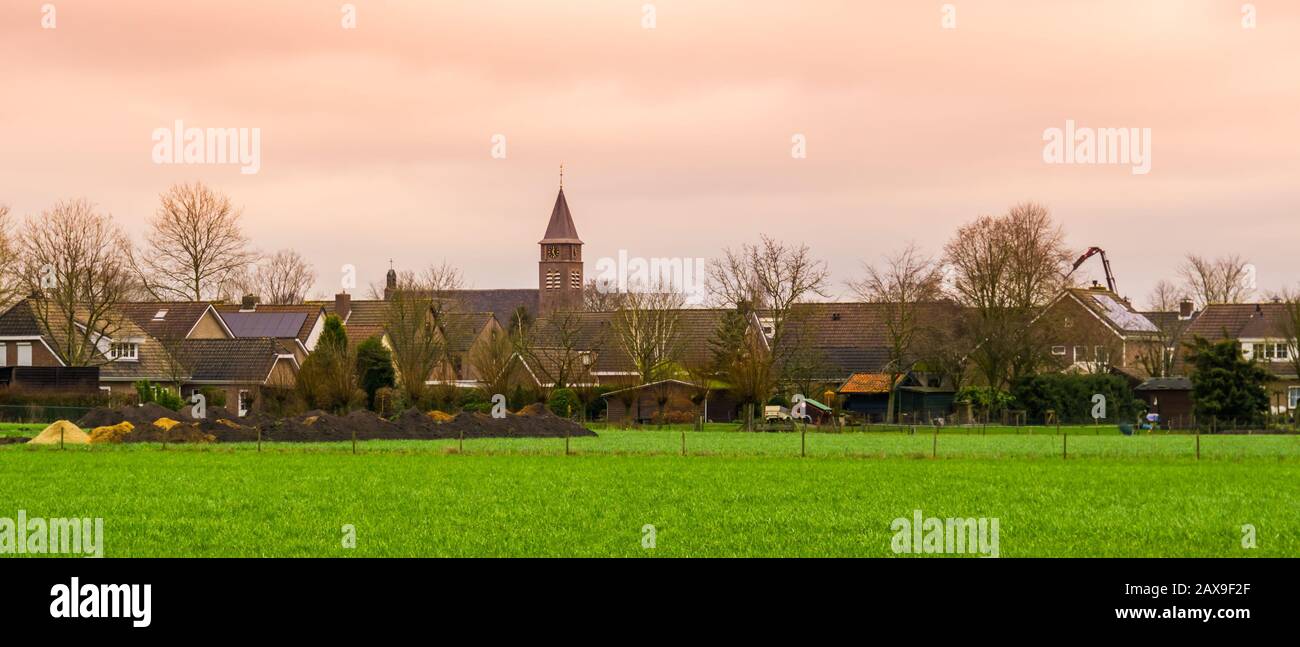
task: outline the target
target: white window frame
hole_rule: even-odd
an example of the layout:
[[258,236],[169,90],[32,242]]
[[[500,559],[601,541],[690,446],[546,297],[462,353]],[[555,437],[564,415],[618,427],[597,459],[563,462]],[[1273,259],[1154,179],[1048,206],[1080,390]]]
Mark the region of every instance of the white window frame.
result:
[[1297,408],[1297,404],[1300,403],[1300,386],[1288,386],[1288,408],[1293,410]]
[[[245,417],[251,408],[251,392],[246,389],[240,389],[237,394],[237,408],[239,417]],[[249,408],[245,408],[244,398],[245,394],[250,394]]]
[[16,342],[16,366],[33,366],[33,346],[32,342]]
[[[121,361],[138,362],[139,358],[139,342],[114,342],[110,344],[109,359],[115,361]],[[127,354],[122,354],[122,349],[128,349],[131,351]]]
[[1065,356],[1067,353],[1067,347],[1063,345],[1057,345],[1051,347],[1051,354],[1055,356]]
[[0,366],[8,366],[8,346],[7,342],[0,342]]

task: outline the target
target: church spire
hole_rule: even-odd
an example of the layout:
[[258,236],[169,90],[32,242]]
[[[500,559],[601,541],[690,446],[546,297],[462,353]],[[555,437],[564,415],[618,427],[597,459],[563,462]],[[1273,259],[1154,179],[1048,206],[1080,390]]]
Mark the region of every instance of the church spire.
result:
[[561,171],[561,185],[543,239],[538,242],[544,244],[551,243],[563,243],[582,244],[572,218],[563,189],[563,176]]

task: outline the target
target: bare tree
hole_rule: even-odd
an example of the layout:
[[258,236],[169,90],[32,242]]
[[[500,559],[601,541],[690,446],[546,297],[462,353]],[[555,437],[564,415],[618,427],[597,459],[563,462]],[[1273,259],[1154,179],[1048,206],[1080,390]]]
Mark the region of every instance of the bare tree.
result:
[[10,210],[7,205],[0,204],[0,312],[4,312],[19,297],[21,284],[17,275],[18,260],[16,246],[12,239],[12,224],[9,217]]
[[26,219],[19,242],[19,284],[24,293],[39,296],[30,300],[33,315],[49,336],[54,350],[67,366],[95,366],[111,361],[111,344],[124,323],[116,308],[130,288],[131,276],[119,259],[130,243],[108,214],[97,211],[87,200],[60,201],[37,217]]
[[198,301],[217,296],[219,287],[227,278],[244,270],[257,259],[240,227],[240,212],[232,206],[229,198],[200,183],[176,184],[161,195],[159,208],[146,235],[144,248],[130,255],[130,263],[143,287],[156,299]]
[[621,303],[622,293],[597,283],[596,279],[589,279],[583,288],[584,310],[592,312],[611,312],[617,310]]
[[[921,311],[925,304],[938,301],[942,295],[942,273],[938,264],[921,253],[915,244],[909,244],[901,250],[886,257],[882,265],[865,265],[866,273],[863,279],[850,282],[850,288],[865,301],[878,304],[883,308],[890,362],[886,366],[891,385],[897,385],[900,376],[906,374],[918,358],[913,352],[915,339],[925,323],[921,318]],[[888,397],[886,422],[893,422],[896,406],[896,388],[891,386]]]
[[1061,228],[1055,224],[1046,208],[1031,202],[1013,207],[1002,217],[982,216],[961,228],[945,247],[945,261],[952,268],[951,289],[957,302],[966,307],[970,320],[961,328],[970,334],[971,359],[990,386],[1000,389],[1017,377],[1034,372],[1046,359],[1047,345],[1041,334],[1047,327],[1030,325],[1042,308],[1066,286],[1065,271],[1069,258]]
[[683,340],[680,322],[684,298],[680,293],[637,290],[627,292],[622,306],[614,313],[610,327],[614,345],[624,353],[631,364],[640,384],[647,384],[671,376],[676,363],[681,357]]
[[1284,289],[1277,295],[1275,300],[1281,304],[1281,312],[1275,325],[1275,330],[1282,338],[1287,347],[1287,358],[1296,374],[1300,376],[1300,290],[1292,289]]
[[397,371],[400,385],[409,403],[421,402],[427,392],[426,380],[448,359],[447,340],[436,324],[439,316],[452,310],[455,299],[454,293],[462,284],[459,271],[445,265],[431,267],[420,275],[410,272],[398,273],[397,289],[392,292],[386,302],[385,329]]
[[1249,299],[1254,292],[1253,273],[1250,264],[1236,254],[1210,259],[1193,254],[1188,254],[1179,270],[1186,292],[1194,297],[1200,307],[1213,303],[1241,303]]
[[489,396],[496,394],[507,394],[514,381],[519,365],[513,344],[508,334],[499,327],[493,327],[486,337],[480,338],[470,348],[467,359],[470,366],[474,371]]
[[758,244],[745,244],[738,250],[726,249],[722,258],[714,260],[708,267],[706,284],[712,301],[719,307],[756,310],[770,352],[760,355],[750,354],[751,360],[760,357],[772,362],[781,382],[790,379],[790,372],[802,364],[794,358],[809,351],[807,336],[787,334],[801,316],[797,305],[828,294],[829,271],[824,261],[814,259],[807,245],[788,243],[763,235]]
[[282,249],[259,262],[251,273],[251,285],[244,292],[258,295],[261,303],[280,305],[301,304],[317,278],[312,266],[296,251],[289,249]]
[[1183,290],[1168,280],[1160,280],[1148,297],[1148,304],[1152,311],[1164,314],[1154,317],[1158,332],[1143,343],[1139,360],[1142,367],[1151,377],[1168,377],[1173,376],[1183,345],[1185,333],[1191,322],[1191,318],[1184,318],[1179,315],[1182,303],[1191,297]]
[[580,312],[565,311],[553,313],[536,321],[516,326],[512,339],[515,350],[528,366],[544,389],[571,387],[583,384],[590,380],[594,356],[602,351],[606,341],[603,328],[594,332],[583,324],[586,320]]

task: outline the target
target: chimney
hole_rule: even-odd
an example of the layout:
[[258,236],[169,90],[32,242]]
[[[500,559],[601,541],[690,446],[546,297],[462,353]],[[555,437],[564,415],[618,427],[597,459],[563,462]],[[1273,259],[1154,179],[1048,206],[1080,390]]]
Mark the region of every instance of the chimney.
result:
[[255,310],[258,299],[256,295],[250,294],[246,294],[242,297],[240,311],[251,311]]
[[1188,299],[1184,299],[1179,304],[1179,320],[1186,320],[1191,318],[1194,312],[1194,305],[1192,301]]
[[335,313],[341,320],[346,321],[350,312],[351,305],[350,302],[350,295],[344,292],[335,294]]

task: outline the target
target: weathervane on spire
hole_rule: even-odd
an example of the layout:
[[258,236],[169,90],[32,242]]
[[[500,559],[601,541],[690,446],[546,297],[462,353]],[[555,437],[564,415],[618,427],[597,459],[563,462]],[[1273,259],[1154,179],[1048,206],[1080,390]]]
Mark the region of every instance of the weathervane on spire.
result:
[[561,189],[563,188],[564,172],[564,166],[561,162],[560,169],[559,185]]

